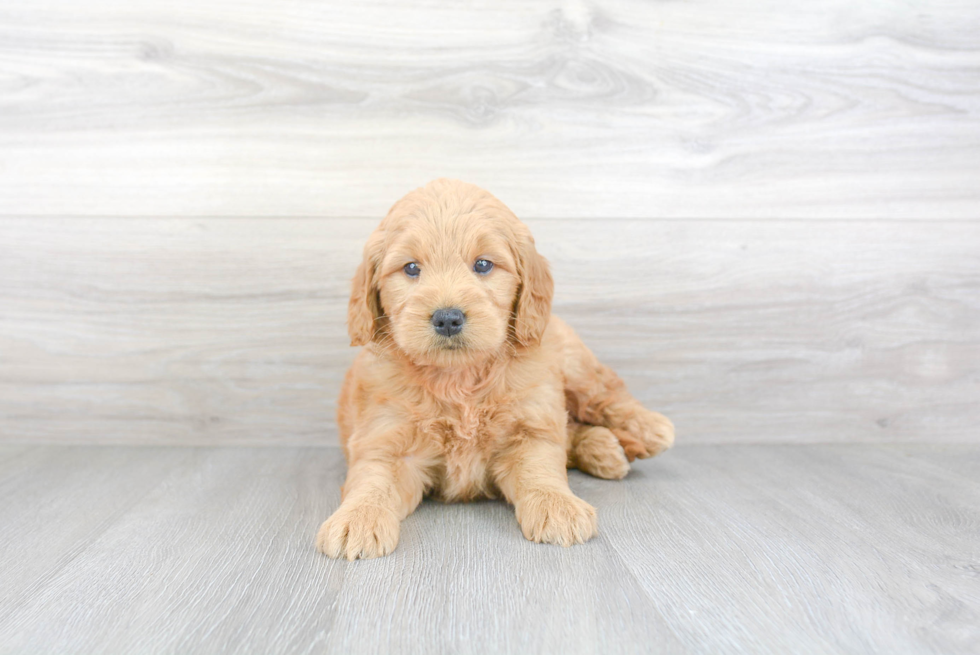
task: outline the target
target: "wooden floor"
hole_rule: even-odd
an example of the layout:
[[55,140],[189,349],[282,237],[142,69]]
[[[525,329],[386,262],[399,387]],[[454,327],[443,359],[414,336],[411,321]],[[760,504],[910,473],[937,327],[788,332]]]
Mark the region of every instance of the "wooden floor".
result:
[[572,472],[571,487],[600,510],[600,537],[570,550],[525,542],[509,507],[499,502],[450,505],[427,502],[403,523],[401,542],[393,556],[354,563],[331,561],[313,550],[314,530],[337,505],[344,461],[335,448],[203,448],[15,446],[0,449],[0,653],[307,653],[537,653],[978,653],[980,645],[980,447],[964,445],[732,445],[679,447],[658,459],[639,463],[623,482],[603,481]]

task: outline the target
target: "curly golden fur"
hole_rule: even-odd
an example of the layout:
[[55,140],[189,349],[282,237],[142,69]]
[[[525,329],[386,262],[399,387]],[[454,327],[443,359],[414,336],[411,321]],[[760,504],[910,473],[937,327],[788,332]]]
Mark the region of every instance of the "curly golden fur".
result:
[[[340,507],[318,530],[317,547],[330,557],[367,558],[388,554],[397,546],[400,521],[413,511],[427,493],[447,501],[502,496],[513,505],[525,538],[568,546],[584,542],[597,533],[596,511],[569,490],[566,467],[574,467],[601,478],[620,479],[629,472],[629,460],[654,456],[672,445],[675,432],[669,419],[641,407],[614,372],[602,365],[569,327],[550,313],[553,283],[546,260],[537,252],[529,229],[495,197],[478,187],[452,180],[436,180],[398,200],[369,239],[353,281],[347,324],[353,345],[365,345],[345,378],[338,411],[341,441],[349,465]],[[433,313],[440,308],[458,308],[466,317],[461,333],[442,336],[432,326]],[[493,263],[486,274],[473,271],[477,259]],[[411,262],[418,266],[414,278],[404,270]]]

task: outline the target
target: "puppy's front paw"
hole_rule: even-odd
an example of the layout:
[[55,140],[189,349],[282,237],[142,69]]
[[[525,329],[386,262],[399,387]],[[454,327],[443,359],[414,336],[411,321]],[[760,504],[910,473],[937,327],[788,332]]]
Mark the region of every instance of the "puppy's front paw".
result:
[[636,406],[617,420],[613,421],[609,428],[618,438],[628,459],[632,462],[636,457],[641,459],[655,456],[671,447],[675,439],[675,432],[673,424],[668,418],[659,413],[650,411],[640,406]]
[[318,550],[332,558],[344,557],[349,560],[373,558],[388,554],[394,550],[397,545],[399,536],[399,521],[392,511],[381,506],[363,504],[347,507],[343,505],[319,528],[316,541]]
[[595,508],[569,492],[551,491],[535,491],[527,494],[516,506],[517,519],[526,538],[535,542],[556,544],[567,547],[577,543],[583,543],[597,534],[597,520]]

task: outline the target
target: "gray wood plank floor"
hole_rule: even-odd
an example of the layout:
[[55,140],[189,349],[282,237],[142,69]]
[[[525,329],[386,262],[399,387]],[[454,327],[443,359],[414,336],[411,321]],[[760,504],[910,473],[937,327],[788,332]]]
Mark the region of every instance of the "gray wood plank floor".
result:
[[[638,398],[674,419],[681,442],[880,441],[976,441],[980,407],[980,222],[885,222],[605,221],[530,220],[541,251],[551,260],[556,280],[555,312],[569,322],[602,359],[622,375]],[[334,445],[334,405],[342,377],[355,352],[344,329],[349,281],[374,220],[306,219],[0,219],[0,415],[6,440],[84,443]]]
[[600,537],[570,550],[531,544],[522,539],[511,509],[496,501],[453,506],[426,502],[404,523],[400,547],[386,559],[352,563],[330,561],[313,550],[314,529],[337,506],[344,467],[340,451],[330,448],[204,448],[0,446],[0,653],[267,653],[271,652],[420,653],[640,653],[977,653],[980,648],[980,448],[968,445],[680,446],[659,459],[639,463],[623,483],[598,480],[572,472],[572,488],[600,510]]

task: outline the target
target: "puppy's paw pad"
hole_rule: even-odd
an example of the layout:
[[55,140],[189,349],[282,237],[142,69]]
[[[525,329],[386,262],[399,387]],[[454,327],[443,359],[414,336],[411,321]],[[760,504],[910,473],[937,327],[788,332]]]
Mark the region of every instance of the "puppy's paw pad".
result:
[[399,536],[399,521],[393,512],[383,507],[372,505],[358,505],[346,508],[342,506],[326,521],[322,524],[318,532],[316,542],[318,550],[332,558],[345,558],[349,560],[373,558],[388,554],[394,550],[397,545]]
[[597,522],[596,511],[592,506],[568,492],[547,491],[531,493],[521,501],[517,507],[517,517],[525,537],[531,541],[569,546],[585,542],[597,534]]

